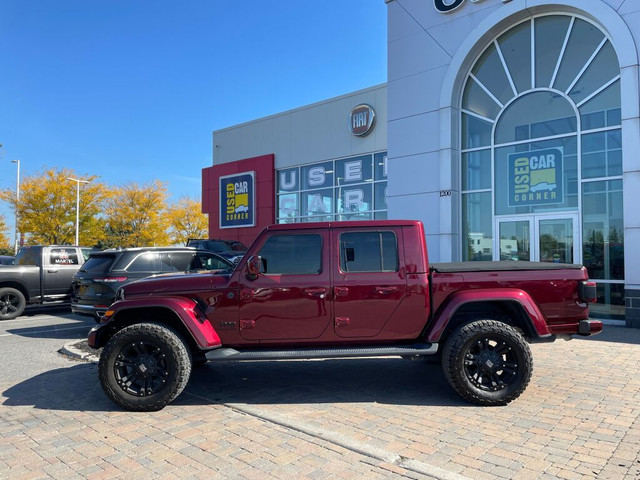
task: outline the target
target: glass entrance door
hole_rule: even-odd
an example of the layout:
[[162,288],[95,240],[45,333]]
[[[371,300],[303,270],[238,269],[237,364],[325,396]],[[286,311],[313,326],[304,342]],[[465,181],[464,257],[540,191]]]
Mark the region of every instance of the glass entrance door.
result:
[[509,260],[551,262],[558,263],[580,263],[578,243],[578,214],[563,214],[561,215],[532,215],[505,217],[501,217],[496,220],[496,238],[499,244],[494,246],[494,260]]
[[533,221],[532,217],[515,217],[513,220],[509,219],[504,219],[498,220],[498,237],[499,245],[493,250],[499,253],[499,258],[494,258],[494,260],[505,260],[528,261],[533,260],[532,239],[533,235],[532,226]]
[[535,261],[561,263],[575,263],[574,253],[576,244],[574,241],[574,223],[572,218],[539,218],[537,221],[537,229],[538,255]]

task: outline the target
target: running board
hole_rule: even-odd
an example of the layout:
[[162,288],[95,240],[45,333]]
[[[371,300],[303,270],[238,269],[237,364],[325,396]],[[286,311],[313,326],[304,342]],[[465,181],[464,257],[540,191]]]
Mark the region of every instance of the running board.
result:
[[427,343],[402,346],[389,346],[367,347],[310,349],[268,350],[238,350],[230,348],[222,348],[210,351],[205,354],[207,360],[219,361],[226,360],[262,360],[295,359],[339,358],[362,357],[397,356],[423,356],[436,354],[438,350],[438,343]]

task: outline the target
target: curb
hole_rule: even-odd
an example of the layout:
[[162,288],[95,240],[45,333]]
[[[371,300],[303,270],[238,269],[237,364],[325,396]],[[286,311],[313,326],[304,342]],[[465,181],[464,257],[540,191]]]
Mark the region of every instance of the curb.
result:
[[[234,410],[260,419],[307,435],[315,439],[321,440],[338,446],[380,462],[397,466],[411,472],[426,476],[434,480],[471,480],[470,478],[420,461],[405,458],[396,453],[361,442],[344,435],[314,425],[292,420],[285,415],[268,411],[261,408],[242,403],[220,403],[213,399],[198,394],[186,393],[188,395],[205,400],[213,404],[223,405]],[[403,476],[414,478],[410,475],[404,474]]]
[[62,348],[58,350],[59,353],[65,355],[74,359],[89,362],[93,362],[97,363],[99,360],[99,356],[93,353],[87,352],[77,346],[83,344],[87,345],[85,340],[65,344]]

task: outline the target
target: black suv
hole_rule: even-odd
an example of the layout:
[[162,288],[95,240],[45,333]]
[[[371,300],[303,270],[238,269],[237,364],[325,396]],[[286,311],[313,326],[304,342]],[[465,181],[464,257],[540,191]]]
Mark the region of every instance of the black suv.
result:
[[193,247],[199,250],[205,250],[217,253],[217,254],[226,258],[232,262],[237,263],[243,256],[247,249],[241,242],[232,240],[212,239],[188,239],[187,244],[188,247]]
[[144,248],[113,249],[92,253],[72,280],[71,310],[77,314],[92,316],[97,322],[115,299],[117,289],[127,283],[156,274],[202,270],[231,271],[235,267],[229,260],[215,253],[186,247],[148,247]]

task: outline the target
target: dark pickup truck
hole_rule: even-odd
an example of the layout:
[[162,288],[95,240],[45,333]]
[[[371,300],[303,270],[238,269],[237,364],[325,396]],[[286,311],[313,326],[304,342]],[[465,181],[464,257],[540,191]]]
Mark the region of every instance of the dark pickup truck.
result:
[[71,280],[74,274],[84,262],[91,249],[84,247],[51,245],[53,246],[23,246],[15,258],[14,265],[0,266],[0,320],[14,319],[22,314],[27,304],[43,304],[69,302],[71,291]]
[[551,342],[559,335],[591,335],[602,331],[602,322],[589,319],[588,302],[596,301],[595,283],[588,280],[587,270],[580,265],[507,261],[429,264],[423,226],[420,222],[391,220],[275,225],[265,228],[233,271],[221,274],[203,272],[155,277],[123,286],[99,325],[89,333],[89,345],[94,348],[104,347],[99,361],[99,380],[107,396],[126,410],[159,410],[178,396],[187,384],[193,363],[220,361],[395,356],[410,357],[432,356],[442,362],[444,374],[454,389],[467,400],[482,405],[503,405],[517,398],[526,388],[532,375],[532,355],[527,342]]

